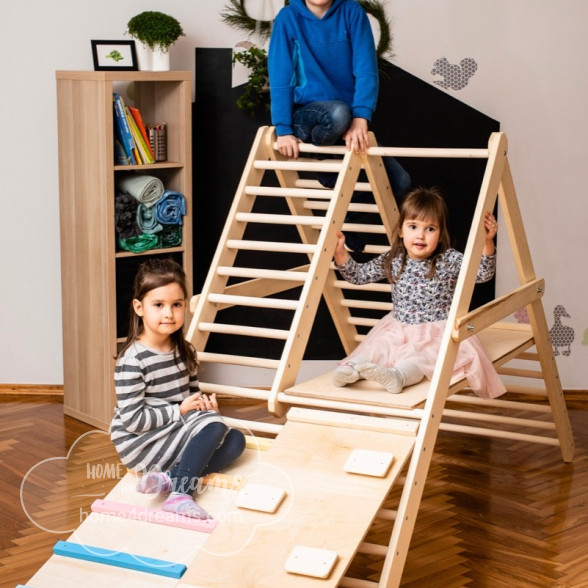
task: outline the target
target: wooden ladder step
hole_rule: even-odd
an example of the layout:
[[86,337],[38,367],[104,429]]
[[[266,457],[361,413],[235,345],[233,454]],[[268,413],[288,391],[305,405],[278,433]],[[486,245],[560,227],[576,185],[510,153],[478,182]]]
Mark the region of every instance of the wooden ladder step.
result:
[[260,308],[267,308],[287,310],[296,310],[298,306],[298,301],[294,300],[260,297],[241,296],[211,293],[208,297],[209,302],[217,304],[222,304],[228,306],[244,306]]
[[393,310],[393,302],[379,302],[372,300],[359,300],[350,298],[346,298],[341,301],[341,305],[345,307],[360,309],[380,310],[389,312],[389,311]]
[[244,191],[246,195],[269,196],[299,198],[312,198],[330,200],[334,194],[333,190],[322,188],[288,188],[261,186],[246,186]]
[[324,223],[324,218],[310,215],[281,215],[273,214],[251,213],[237,213],[235,216],[236,220],[240,222],[265,224],[288,225],[315,225],[322,226]]
[[227,241],[227,247],[230,249],[234,249],[252,251],[267,251],[283,253],[301,253],[305,254],[314,253],[316,250],[316,245],[301,243],[292,243],[269,241],[263,241],[241,240],[231,239]]
[[203,322],[198,323],[198,329],[205,332],[235,335],[286,340],[289,334],[288,330],[277,329],[239,325]]
[[376,234],[380,234],[387,235],[386,228],[382,225],[360,224],[354,223],[344,223],[341,230],[344,231],[352,231]]
[[[359,212],[379,214],[379,210],[376,204],[356,203],[351,203],[348,207],[347,211],[354,212]],[[304,208],[310,210],[327,210],[329,206],[329,202],[321,202],[309,201],[304,203]]]
[[[218,395],[223,395],[235,397],[239,397],[256,400],[267,401],[269,397],[269,391],[261,389],[246,387],[242,387],[230,385],[224,385],[200,381],[199,386],[201,391],[206,394],[210,394],[214,393]],[[224,420],[228,422],[228,418]]]
[[349,290],[359,290],[374,291],[379,292],[390,293],[390,285],[386,283],[376,283],[360,285],[355,285],[342,280],[337,280],[332,284],[337,288]]
[[292,160],[285,161],[269,160],[256,160],[253,165],[254,169],[262,170],[302,171],[311,171],[315,172],[320,171],[330,173],[340,173],[343,164],[339,163],[326,162],[318,160],[300,160],[296,161]]
[[278,369],[280,363],[279,360],[270,359],[255,357],[226,354],[222,354],[202,351],[197,353],[199,362],[207,362],[220,364],[239,365],[237,366],[271,369]]
[[307,272],[283,270],[268,270],[257,268],[243,268],[237,267],[219,266],[217,269],[217,275],[246,278],[261,278],[278,280],[295,281],[304,282],[308,276]]
[[[300,178],[295,181],[295,186],[301,188],[314,189],[322,185],[316,180],[303,178]],[[354,191],[374,192],[371,186],[368,182],[356,182],[354,187]]]

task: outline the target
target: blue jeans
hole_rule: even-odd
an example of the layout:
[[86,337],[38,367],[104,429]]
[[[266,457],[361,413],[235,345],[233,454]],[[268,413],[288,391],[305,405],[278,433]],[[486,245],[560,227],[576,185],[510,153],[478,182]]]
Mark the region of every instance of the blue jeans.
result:
[[[293,120],[294,135],[303,142],[319,146],[329,146],[340,142],[343,134],[350,126],[352,119],[352,113],[350,108],[346,103],[339,101],[325,101],[321,102],[313,102],[295,109]],[[384,157],[383,162],[394,194],[399,201],[410,187],[411,183],[410,175],[404,169],[393,157]],[[336,180],[336,174],[321,173],[317,176],[323,186],[330,188],[334,187]]]
[[242,454],[245,448],[245,438],[242,432],[236,429],[230,429],[224,424],[220,422],[214,422],[207,425],[188,442],[181,455],[179,463],[170,472],[173,490],[191,495],[196,486],[197,479],[207,474],[220,471]]

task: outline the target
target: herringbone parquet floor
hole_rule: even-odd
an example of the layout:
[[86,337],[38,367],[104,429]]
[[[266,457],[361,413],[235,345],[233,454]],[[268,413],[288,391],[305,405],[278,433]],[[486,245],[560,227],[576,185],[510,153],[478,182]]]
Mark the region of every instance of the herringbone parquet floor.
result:
[[[588,412],[585,398],[568,403],[576,441],[576,452],[573,464],[564,464],[557,448],[440,432],[402,581],[403,588],[588,588]],[[48,558],[56,541],[67,538],[96,496],[105,494],[117,481],[118,461],[107,436],[63,414],[58,397],[0,397],[0,551],[0,586],[9,588],[25,583]],[[350,569],[353,576],[377,581],[381,558],[359,554]],[[238,402],[225,405],[224,414],[249,419],[261,414],[261,407]],[[390,530],[390,522],[380,521],[370,531],[367,541],[386,544]]]

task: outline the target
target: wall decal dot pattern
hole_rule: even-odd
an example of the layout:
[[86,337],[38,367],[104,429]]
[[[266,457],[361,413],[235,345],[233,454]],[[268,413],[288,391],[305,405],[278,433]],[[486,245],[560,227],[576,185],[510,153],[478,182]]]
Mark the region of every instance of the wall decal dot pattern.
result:
[[476,61],[472,58],[465,58],[461,60],[459,64],[450,64],[445,56],[436,60],[431,71],[431,75],[439,75],[444,78],[441,80],[434,80],[434,83],[445,89],[460,90],[465,87],[478,68]]
[[523,307],[516,312],[514,313],[514,317],[517,321],[519,323],[526,324],[530,324],[530,321],[526,307]]
[[563,305],[557,305],[554,309],[553,313],[554,317],[554,323],[549,332],[551,342],[553,346],[555,356],[560,355],[560,348],[562,348],[561,353],[565,356],[569,356],[571,353],[571,345],[575,337],[575,333],[573,328],[562,323],[561,318],[571,318],[567,312]]

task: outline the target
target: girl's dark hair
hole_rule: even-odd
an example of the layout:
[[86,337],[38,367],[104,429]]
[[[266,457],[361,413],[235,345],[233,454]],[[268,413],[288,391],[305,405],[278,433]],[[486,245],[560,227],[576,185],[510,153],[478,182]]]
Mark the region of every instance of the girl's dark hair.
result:
[[[403,240],[400,236],[402,226],[405,220],[432,220],[439,226],[440,234],[438,245],[430,259],[431,265],[426,275],[429,279],[435,276],[436,268],[437,257],[450,247],[450,239],[447,227],[447,208],[445,202],[438,189],[418,187],[407,194],[401,205],[398,222],[394,230],[391,249],[385,256],[383,261],[387,279],[392,283],[396,282],[406,267],[407,253]],[[401,259],[401,266],[397,274],[392,275],[391,263],[398,255]]]
[[[186,276],[182,267],[176,262],[168,258],[152,258],[140,265],[134,280],[133,298],[142,301],[148,292],[160,287],[175,283],[181,287],[185,300],[189,296],[186,284]],[[179,329],[170,335],[175,347],[176,358],[182,360],[191,374],[198,368],[196,352],[194,348],[185,338],[183,329]],[[144,329],[143,320],[135,311],[131,300],[129,315],[129,331],[125,342],[117,357],[121,357],[130,346],[140,337]]]

